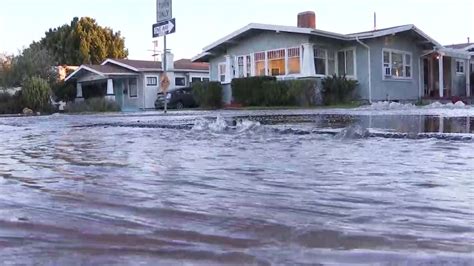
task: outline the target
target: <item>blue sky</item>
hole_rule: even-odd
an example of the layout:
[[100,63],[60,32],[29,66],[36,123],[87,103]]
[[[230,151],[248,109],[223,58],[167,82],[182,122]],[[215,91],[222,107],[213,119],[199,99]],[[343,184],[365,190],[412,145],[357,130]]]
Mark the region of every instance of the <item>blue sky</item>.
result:
[[[177,21],[177,32],[169,37],[169,47],[175,54],[175,58],[189,58],[199,53],[205,46],[251,22],[284,25],[295,25],[297,13],[304,11],[315,11],[317,15],[317,28],[340,33],[348,33],[369,30],[373,27],[373,11],[377,12],[379,28],[405,24],[414,24],[441,43],[446,44],[466,42],[469,35],[474,43],[474,0],[396,0],[392,1],[380,0],[205,0],[173,0],[173,15]],[[76,16],[89,16],[95,18],[101,25],[111,27],[115,30],[120,30],[126,38],[126,45],[130,52],[130,59],[151,59],[152,50],[151,26],[155,20],[155,0],[77,0],[73,1],[55,0],[1,0],[0,23],[0,52],[15,53],[20,49],[27,46],[34,40],[39,40],[49,28],[68,23]]]

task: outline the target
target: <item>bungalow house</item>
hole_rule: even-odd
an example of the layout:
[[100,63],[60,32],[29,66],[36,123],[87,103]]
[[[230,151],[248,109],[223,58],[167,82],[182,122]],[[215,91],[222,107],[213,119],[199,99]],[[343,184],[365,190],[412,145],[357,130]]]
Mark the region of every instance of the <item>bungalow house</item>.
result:
[[357,93],[361,99],[369,102],[386,100],[415,101],[424,98],[444,98],[452,96],[467,97],[471,96],[469,75],[465,75],[466,66],[471,58],[468,51],[444,47],[414,25],[406,25],[350,34],[342,34],[316,29],[316,20],[314,12],[306,12],[298,14],[298,27],[261,24],[250,24],[220,39],[203,49],[202,53],[193,58],[193,62],[210,62],[210,76],[212,81],[220,81],[224,87],[224,102],[230,103],[232,99],[231,81],[235,78],[266,75],[275,76],[279,79],[313,78],[320,79],[335,74],[358,80],[359,84]]
[[[163,70],[161,62],[151,61],[144,61],[124,59],[107,59],[100,65],[82,65],[64,80],[67,82],[75,82],[77,94],[76,101],[80,101],[92,97],[105,97],[118,103],[121,107],[123,111],[132,111],[154,109],[154,104],[158,94],[161,90],[160,85],[160,80]],[[195,63],[188,59],[182,59],[174,62],[173,56],[170,52],[167,56],[167,72],[170,82],[169,91],[183,87],[190,86],[192,82],[204,81],[209,80],[209,65],[206,63]]]

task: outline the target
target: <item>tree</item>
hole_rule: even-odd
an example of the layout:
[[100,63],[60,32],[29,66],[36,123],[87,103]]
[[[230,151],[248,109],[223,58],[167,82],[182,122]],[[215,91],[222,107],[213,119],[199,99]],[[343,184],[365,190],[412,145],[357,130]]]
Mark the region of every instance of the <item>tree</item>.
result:
[[35,111],[44,111],[51,107],[50,104],[51,94],[51,90],[50,86],[47,81],[41,78],[37,77],[32,77],[25,80],[21,94],[21,99],[24,105],[29,108]]
[[109,58],[120,59],[128,57],[128,51],[125,47],[125,41],[120,32],[115,32],[111,29],[107,27],[103,27],[99,26],[96,20],[88,17],[79,18],[75,17],[70,23],[48,31],[43,39],[39,42],[40,46],[50,52],[56,62],[57,65],[70,65],[93,64],[98,64]]
[[25,49],[17,56],[11,57],[6,65],[5,62],[2,67],[1,79],[4,87],[17,87],[22,85],[25,80],[33,76],[41,77],[51,83],[52,83],[56,80],[57,76],[53,69],[54,63],[53,59],[47,50],[40,47],[38,43],[34,43],[30,45],[30,47]]

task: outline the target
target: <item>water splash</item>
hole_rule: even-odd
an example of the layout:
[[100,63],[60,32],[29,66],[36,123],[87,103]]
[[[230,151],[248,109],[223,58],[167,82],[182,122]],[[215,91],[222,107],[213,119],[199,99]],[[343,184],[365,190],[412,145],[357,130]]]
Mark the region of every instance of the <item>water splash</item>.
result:
[[194,131],[205,131],[218,134],[239,134],[258,129],[261,125],[260,123],[244,119],[234,120],[229,123],[223,118],[221,116],[217,116],[215,120],[207,120],[203,118],[196,120],[192,129]]
[[360,139],[369,138],[371,135],[368,129],[361,127],[363,126],[357,125],[353,125],[355,126],[350,126],[343,129],[338,133],[336,134],[336,138],[341,139]]

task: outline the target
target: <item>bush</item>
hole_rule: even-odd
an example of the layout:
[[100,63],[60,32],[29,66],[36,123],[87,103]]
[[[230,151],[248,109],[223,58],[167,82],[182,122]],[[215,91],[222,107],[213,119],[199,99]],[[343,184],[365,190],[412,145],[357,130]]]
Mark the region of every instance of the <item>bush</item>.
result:
[[223,89],[221,84],[218,82],[197,82],[192,84],[193,95],[197,103],[200,107],[207,108],[221,108],[222,106]]
[[265,94],[264,83],[271,81],[276,81],[276,77],[261,76],[259,77],[255,77],[241,78],[233,79],[231,84],[232,88],[232,94],[236,102],[241,104],[245,106],[258,106],[264,103]]
[[18,92],[14,95],[4,92],[0,92],[0,114],[17,114],[22,112],[21,98],[21,94],[22,93]]
[[104,98],[91,98],[81,102],[71,103],[66,106],[66,112],[73,113],[99,112],[117,112],[121,110],[120,106],[114,101],[111,101]]
[[354,92],[357,86],[358,86],[358,82],[354,80],[350,80],[343,76],[339,76],[333,75],[335,76],[325,78],[322,82],[322,91],[324,103],[326,105],[346,103],[350,102],[354,97]]
[[268,106],[294,106],[307,107],[316,105],[317,81],[313,79],[304,79],[302,80],[274,81],[265,82],[263,86],[264,88],[264,100],[261,104]]
[[76,96],[76,87],[71,83],[58,82],[52,86],[52,91],[55,96],[57,101],[62,100],[60,101],[69,102],[74,101],[74,100]]
[[51,111],[51,89],[47,81],[41,78],[36,77],[32,77],[27,79],[24,83],[21,95],[21,100],[24,106],[31,109],[35,111]]

